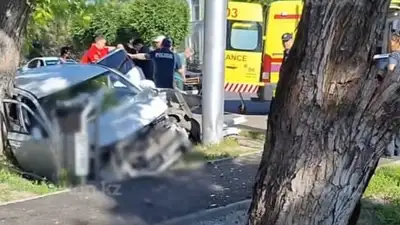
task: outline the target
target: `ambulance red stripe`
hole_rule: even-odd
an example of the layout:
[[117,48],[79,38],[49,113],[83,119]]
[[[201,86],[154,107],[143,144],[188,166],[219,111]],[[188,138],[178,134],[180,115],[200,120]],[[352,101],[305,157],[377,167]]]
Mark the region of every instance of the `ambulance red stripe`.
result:
[[300,19],[301,17],[301,15],[299,14],[275,14],[274,17],[274,19]]
[[224,88],[225,91],[231,92],[248,93],[256,93],[258,90],[259,86],[257,85],[240,84],[234,83],[225,83]]

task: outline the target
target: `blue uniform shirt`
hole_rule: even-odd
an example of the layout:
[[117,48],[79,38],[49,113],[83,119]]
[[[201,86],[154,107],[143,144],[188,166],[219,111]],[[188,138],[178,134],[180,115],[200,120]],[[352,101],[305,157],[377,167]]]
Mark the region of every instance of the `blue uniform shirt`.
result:
[[182,68],[182,64],[178,58],[177,60],[175,53],[168,48],[160,48],[162,49],[157,49],[149,53],[149,58],[153,60],[155,67],[154,80],[157,88],[174,88],[174,72],[177,70]]

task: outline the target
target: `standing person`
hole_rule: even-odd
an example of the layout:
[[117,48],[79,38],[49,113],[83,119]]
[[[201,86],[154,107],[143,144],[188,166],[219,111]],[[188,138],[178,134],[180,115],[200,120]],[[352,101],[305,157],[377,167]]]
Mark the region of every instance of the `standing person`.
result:
[[190,61],[194,54],[194,53],[193,49],[192,49],[188,47],[186,48],[185,49],[184,54],[185,58],[185,62]]
[[100,35],[96,36],[95,41],[84,55],[81,60],[82,65],[83,64],[89,64],[94,63],[105,56],[111,51],[112,51],[117,48],[123,48],[123,46],[119,44],[117,47],[111,46],[106,46],[107,41],[106,40],[104,36]]
[[125,44],[123,44],[124,48],[125,49],[127,53],[132,54],[136,54],[138,53],[137,49],[133,46],[134,39],[133,39],[129,41]]
[[181,53],[177,53],[177,58],[178,56],[180,60],[182,65],[182,73],[175,71],[174,77],[177,88],[181,89],[182,90],[184,89],[184,85],[186,78],[186,73],[187,63],[193,55],[194,54],[192,49],[190,48],[185,48],[185,51]]
[[154,50],[162,48],[162,41],[167,38],[164,35],[160,35],[156,37],[153,41],[153,47],[152,45],[153,50]]
[[285,62],[289,54],[291,48],[292,48],[294,40],[293,39],[293,35],[290,33],[284,33],[281,38],[282,39],[282,43],[284,48],[284,53],[283,62]]
[[392,34],[392,35],[390,43],[390,48],[391,52],[389,56],[388,70],[392,72],[396,72],[396,75],[400,75],[400,31],[398,31],[393,33]]
[[165,88],[174,89],[174,72],[177,71],[183,75],[184,74],[180,60],[178,60],[176,54],[172,50],[172,40],[166,37],[162,42],[160,48],[150,52],[151,53],[146,53],[130,54],[131,58],[141,60],[154,60],[155,69],[154,80],[157,88]]
[[[392,34],[390,42],[390,53],[388,61],[388,66],[387,68],[388,72],[391,72],[390,76],[392,76],[397,82],[400,81],[400,30],[398,31],[394,31]],[[400,153],[400,131],[398,130],[394,130],[393,133],[393,138],[391,142],[387,148],[385,152],[387,156],[398,156]],[[378,74],[380,80],[382,81],[384,77],[384,74]]]
[[[134,60],[135,64],[142,69],[144,75],[146,79],[151,80],[155,79],[154,78],[154,64],[153,60]],[[141,39],[137,39],[132,42],[132,46],[133,48],[136,52],[134,54],[140,53],[145,54],[147,54],[151,52],[149,47],[145,45],[144,41]]]
[[66,63],[69,58],[70,60],[71,56],[71,48],[69,46],[65,46],[61,48],[60,51],[60,59],[61,63]]

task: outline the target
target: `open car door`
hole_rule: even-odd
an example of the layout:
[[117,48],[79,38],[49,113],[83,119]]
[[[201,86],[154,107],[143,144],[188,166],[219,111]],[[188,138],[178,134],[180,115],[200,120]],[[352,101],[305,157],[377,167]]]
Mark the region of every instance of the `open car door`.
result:
[[139,67],[135,65],[133,61],[127,54],[125,50],[121,49],[116,49],[109,54],[98,61],[97,64],[99,64],[118,71],[123,74],[129,79],[131,83],[137,86],[139,86],[140,81],[145,79],[143,72]]
[[23,170],[34,174],[41,177],[46,177],[52,179],[56,175],[54,172],[58,167],[56,157],[50,137],[50,130],[39,116],[27,105],[14,99],[4,99],[2,102],[5,114],[4,118],[7,125],[7,135],[5,135],[12,153],[18,164]]

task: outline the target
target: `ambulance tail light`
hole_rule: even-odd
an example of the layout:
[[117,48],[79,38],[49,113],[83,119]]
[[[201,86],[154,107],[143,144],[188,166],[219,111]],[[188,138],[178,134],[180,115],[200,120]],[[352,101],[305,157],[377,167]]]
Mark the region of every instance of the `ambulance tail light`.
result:
[[270,81],[270,77],[272,64],[272,57],[267,54],[265,54],[263,58],[263,65],[262,78],[262,82],[267,83],[271,82]]

